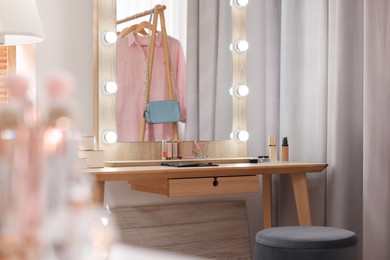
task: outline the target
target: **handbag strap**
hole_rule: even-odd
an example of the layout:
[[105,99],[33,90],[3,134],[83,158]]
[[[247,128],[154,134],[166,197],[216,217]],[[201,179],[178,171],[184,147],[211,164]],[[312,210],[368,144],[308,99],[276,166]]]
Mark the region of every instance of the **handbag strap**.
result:
[[[169,94],[171,100],[175,100],[179,102],[178,97],[176,83],[176,75],[173,64],[171,58],[169,46],[168,39],[166,32],[165,24],[164,20],[163,13],[160,13],[160,18],[162,31],[161,34],[162,39],[164,48],[168,54],[164,56],[164,61],[169,63],[169,73],[167,73],[168,88],[170,83],[172,87],[172,93]],[[148,109],[147,108],[147,104],[149,101],[150,91],[152,76],[154,56],[155,41],[155,37],[157,32],[152,30],[152,36],[149,44],[147,50],[147,61],[148,59],[147,67],[145,71],[144,92],[144,110]],[[154,25],[158,22],[154,18],[153,25]],[[157,18],[157,14],[155,17]],[[155,28],[155,26],[152,27]]]
[[157,28],[157,24],[158,14],[155,10],[157,6],[151,12],[151,17],[153,14],[153,17],[152,30],[149,44],[147,46],[147,62],[145,71],[144,92],[144,112],[147,108],[147,103],[149,102],[150,90],[152,75],[153,63],[154,59],[152,58],[154,57],[155,41]]
[[[159,10],[160,5],[156,5],[153,11],[153,17],[152,30],[150,40],[147,51],[147,67],[145,71],[144,92],[144,111],[146,111],[149,100],[154,58],[155,44],[157,29],[158,16],[160,16],[161,34],[163,46],[164,54],[164,58],[165,64],[169,64],[168,70],[166,67],[166,75],[168,84],[169,94],[169,99],[178,101],[178,97],[176,87],[176,77],[172,62],[171,61],[167,36],[165,25],[165,19],[163,10]],[[144,142],[145,128],[146,122],[144,116],[141,119],[140,131],[140,135],[139,140]],[[178,127],[177,123],[173,123],[173,135],[176,140],[178,137]]]
[[167,48],[168,53],[168,57],[170,66],[170,76],[172,83],[172,91],[173,99],[174,99],[178,102],[179,102],[177,90],[177,87],[176,82],[177,84],[176,77],[176,73],[173,64],[171,60],[170,50],[171,49]]
[[[151,78],[152,74],[147,68],[145,71],[144,90],[144,110],[148,109],[147,108],[147,104],[149,101],[150,92]],[[171,57],[169,52],[169,48],[168,47],[168,52],[170,68],[170,77],[172,81],[173,99],[179,102],[176,84],[176,74],[174,68],[174,67],[171,61]],[[148,45],[147,53],[149,53],[150,47],[150,45]]]

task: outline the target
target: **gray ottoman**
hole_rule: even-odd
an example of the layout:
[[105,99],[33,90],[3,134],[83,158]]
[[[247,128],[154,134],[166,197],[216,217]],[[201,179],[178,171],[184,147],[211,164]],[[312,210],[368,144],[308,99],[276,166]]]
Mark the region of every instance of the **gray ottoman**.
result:
[[357,246],[358,238],[355,233],[347,230],[332,227],[312,226],[294,226],[290,227],[278,227],[266,229],[258,232],[256,235],[255,260],[353,260],[358,259],[357,254]]

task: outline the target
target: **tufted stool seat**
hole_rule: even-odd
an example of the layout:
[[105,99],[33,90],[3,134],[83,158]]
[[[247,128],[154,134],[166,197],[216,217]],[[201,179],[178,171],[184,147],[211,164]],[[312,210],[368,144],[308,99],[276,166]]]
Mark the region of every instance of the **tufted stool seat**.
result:
[[343,229],[331,227],[313,226],[292,226],[288,227],[278,227],[266,229],[258,232],[256,235],[255,260],[357,260],[357,247],[358,237],[354,232]]

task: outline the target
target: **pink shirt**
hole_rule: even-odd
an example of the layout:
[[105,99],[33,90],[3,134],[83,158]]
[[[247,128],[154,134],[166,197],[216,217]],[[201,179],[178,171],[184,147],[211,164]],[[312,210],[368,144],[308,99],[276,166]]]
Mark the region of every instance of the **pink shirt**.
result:
[[[118,141],[123,142],[138,141],[140,124],[144,109],[144,94],[147,64],[147,45],[149,45],[150,37],[131,33],[127,37],[117,40],[117,79],[118,89],[116,97],[117,105],[117,129]],[[182,47],[179,41],[173,38],[168,36],[168,42],[171,60],[176,77],[176,94],[180,104],[181,122],[185,122],[186,116],[186,64]],[[163,51],[162,35],[159,31],[156,36],[156,41],[151,85],[149,101],[168,100],[168,86],[166,76]],[[162,124],[146,124],[145,141],[166,140],[171,140],[173,136],[172,123]]]

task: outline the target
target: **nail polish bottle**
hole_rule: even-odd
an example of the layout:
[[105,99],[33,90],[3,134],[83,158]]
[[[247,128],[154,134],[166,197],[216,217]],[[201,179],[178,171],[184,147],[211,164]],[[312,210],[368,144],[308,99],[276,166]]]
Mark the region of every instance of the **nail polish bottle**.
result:
[[282,141],[282,161],[289,161],[289,150],[288,141],[287,137],[284,137]]

